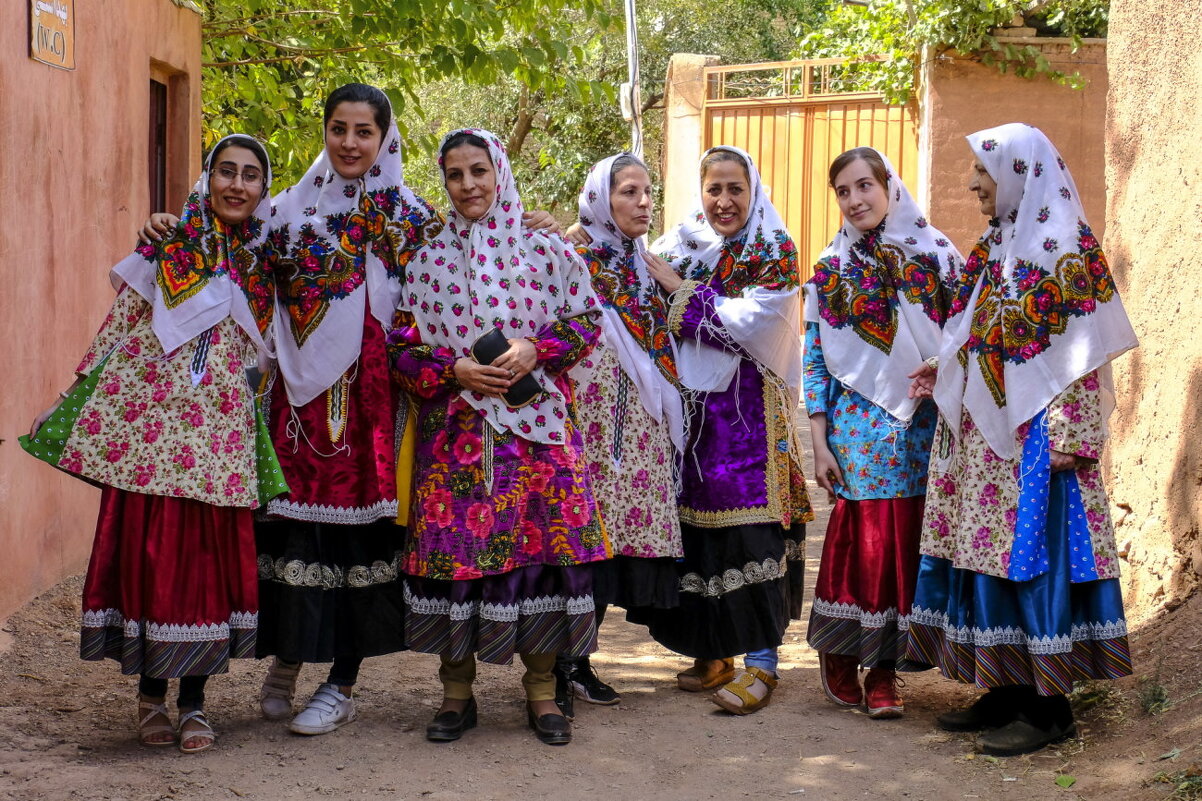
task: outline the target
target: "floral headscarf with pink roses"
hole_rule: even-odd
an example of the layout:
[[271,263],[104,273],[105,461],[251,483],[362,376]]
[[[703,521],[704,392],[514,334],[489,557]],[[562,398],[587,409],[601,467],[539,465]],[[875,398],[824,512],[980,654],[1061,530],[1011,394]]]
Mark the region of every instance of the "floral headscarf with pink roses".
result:
[[[504,146],[493,133],[475,128],[448,133],[443,144],[458,133],[470,133],[485,141],[496,173],[495,198],[486,213],[477,220],[466,219],[450,203],[446,227],[423,246],[410,265],[401,307],[413,313],[423,344],[450,347],[458,357],[470,357],[472,345],[483,335],[498,327],[509,338],[531,337],[556,320],[582,315],[599,308],[584,265],[571,246],[559,234],[546,234],[523,227],[521,220],[523,208]],[[535,401],[521,408],[510,408],[502,400],[463,389],[460,395],[498,431],[509,431],[531,441],[561,445],[566,442],[567,399],[540,365],[531,373],[545,391]]]
[[970,148],[996,183],[996,216],[952,282],[949,316],[940,353],[935,399],[951,430],[958,433],[962,407],[967,410],[994,452],[1005,458],[1015,458],[1016,431],[1077,379],[1103,366],[1138,343],[1100,246],[1089,227],[1073,179],[1055,147],[1040,130],[1024,124],[1012,123],[968,135]]
[[886,170],[888,207],[884,220],[871,231],[861,231],[845,220],[819,259],[812,277],[805,286],[805,322],[818,324],[824,361],[831,375],[901,420],[910,421],[919,401],[908,397],[911,380],[907,376],[926,359],[938,353],[946,311],[943,278],[958,272],[964,261],[953,244],[928,221],[885,155],[876,151]]
[[442,225],[435,211],[405,185],[401,141],[394,119],[390,120],[374,163],[361,178],[345,179],[335,170],[324,147],[300,181],[275,198],[269,243],[278,284],[277,346],[280,368],[291,404],[300,407],[332,386],[359,358],[367,311],[388,331],[401,293],[405,268],[412,252]]
[[230,139],[230,146],[257,144],[250,136],[236,134],[222,138],[210,151],[202,172],[185,203],[183,214],[173,235],[164,241],[145,244],[112,268],[111,279],[116,289],[126,283],[152,306],[152,328],[165,354],[172,352],[230,316],[243,329],[260,352],[270,353],[270,331],[274,306],[274,283],[270,273],[260,260],[260,248],[266,236],[271,204],[271,164],[265,166],[263,193],[252,215],[235,227],[226,224],[212,212],[209,185],[213,155]]

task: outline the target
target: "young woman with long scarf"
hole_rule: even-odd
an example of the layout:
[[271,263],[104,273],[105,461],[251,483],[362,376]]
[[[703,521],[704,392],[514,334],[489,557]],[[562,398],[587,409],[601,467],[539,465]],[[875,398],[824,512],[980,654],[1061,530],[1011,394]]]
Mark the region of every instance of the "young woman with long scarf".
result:
[[[112,269],[111,278],[118,297],[77,371],[78,378],[55,405],[37,417],[22,445],[33,455],[102,488],[99,519],[84,588],[80,655],[87,660],[116,659],[125,674],[139,674],[139,741],[148,746],[178,745],[185,754],[209,749],[217,737],[203,712],[206,678],[227,671],[229,658],[254,657],[258,608],[253,508],[287,489],[257,413],[255,394],[246,374],[270,353],[274,290],[272,276],[258,258],[270,210],[271,169],[264,147],[251,137],[234,134],[216,143],[187,201],[180,224],[158,245],[144,245]],[[179,678],[178,723],[172,727],[165,701],[170,678]]]
[[[628,608],[671,608],[678,604],[676,560],[682,556],[680,526],[676,503],[675,475],[683,440],[682,402],[677,382],[674,345],[668,327],[668,306],[647,269],[643,237],[649,230],[653,206],[651,177],[642,161],[627,153],[603,159],[591,168],[579,198],[579,226],[586,244],[576,248],[586,265],[601,306],[603,333],[595,349],[570,372],[579,393],[579,427],[583,433],[592,487],[611,542],[614,558],[594,568],[594,592],[599,627],[609,603]],[[576,658],[561,657],[556,664],[557,701],[570,717],[573,695],[593,704],[618,703],[617,691],[599,679],[587,656]]]
[[[686,399],[686,439],[679,500],[684,558],[680,565],[680,606],[666,610],[633,610],[627,617],[648,624],[653,638],[670,649],[695,658],[694,666],[678,675],[678,686],[691,692],[717,688],[710,699],[733,714],[750,714],[766,705],[777,682],[777,651],[790,618],[799,614],[804,523],[812,519],[794,427],[802,380],[800,329],[801,308],[795,246],[763,187],[750,156],[737,148],[718,147],[704,153],[700,166],[701,209],[652,245],[648,271],[669,296],[669,325],[678,343],[677,368]],[[745,653],[744,670],[735,671],[732,656]]]
[[[816,480],[835,503],[826,533],[807,635],[808,643],[819,653],[822,684],[827,697],[841,706],[864,706],[872,718],[900,717],[905,706],[896,689],[896,669],[904,666],[904,641],[898,637],[898,620],[909,616],[916,579],[928,459],[937,416],[934,403],[907,397],[913,366],[937,355],[946,308],[942,277],[957,272],[963,261],[954,246],[928,222],[885,156],[872,148],[859,147],[839,155],[829,167],[829,181],[843,215],[840,230],[820,257],[806,291],[805,398],[812,436]],[[869,668],[862,688],[858,676],[860,666]]]
[[[528,724],[543,743],[562,744],[570,741],[572,729],[554,702],[554,655],[584,656],[597,647],[590,564],[611,555],[589,485],[581,437],[572,418],[573,388],[565,373],[591,349],[599,336],[597,303],[582,262],[560,236],[536,232],[521,224],[522,205],[505,150],[495,135],[477,129],[449,133],[440,147],[440,165],[451,205],[445,228],[422,248],[410,265],[397,328],[390,337],[396,379],[416,405],[416,436],[409,535],[404,557],[406,621],[410,649],[440,655],[444,699],[426,734],[431,741],[454,741],[477,723],[478,711],[472,688],[478,658],[486,662],[508,664],[516,651],[524,662]],[[505,341],[501,355],[473,358],[473,349],[484,336]],[[522,400],[505,394],[529,376],[537,382],[534,394]]]
[[1113,403],[1108,363],[1137,343],[1100,245],[1089,229],[1073,178],[1052,143],[1038,129],[1015,122],[968,136],[975,159],[970,187],[990,225],[950,285],[950,310],[936,369],[925,365],[915,372],[914,394],[934,397],[941,414],[931,459],[917,591],[909,624],[908,659],[938,666],[945,676],[989,690],[969,708],[939,716],[939,725],[951,731],[987,730],[979,740],[985,753],[1006,756],[1035,751],[1076,731],[1067,695],[1076,680],[1118,678],[1132,673],[1113,525],[1098,463],[1106,436],[1105,423]]

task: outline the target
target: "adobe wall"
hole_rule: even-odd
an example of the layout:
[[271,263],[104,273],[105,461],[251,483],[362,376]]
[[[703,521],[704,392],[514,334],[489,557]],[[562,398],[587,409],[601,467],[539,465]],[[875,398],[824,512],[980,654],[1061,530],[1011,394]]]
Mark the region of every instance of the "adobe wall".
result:
[[702,106],[705,95],[704,67],[719,65],[720,59],[715,56],[688,54],[674,54],[670,59],[666,75],[661,160],[659,173],[663,188],[662,223],[656,228],[662,232],[682,220],[694,208],[698,198],[699,178],[697,170],[703,149],[704,136]]
[[[0,162],[0,328],[0,375],[5,383],[0,402],[0,619],[65,575],[83,569],[90,548],[99,492],[25,455],[16,442],[34,417],[73,381],[73,371],[113,298],[107,270],[132,249],[135,226],[145,219],[150,201],[147,174],[149,87],[153,60],[159,75],[177,71],[185,129],[175,140],[185,152],[168,156],[194,176],[200,162],[200,15],[169,0],[75,0],[76,70],[58,70],[29,58],[29,0],[5,0],[0,17],[0,140],[6,143]],[[178,176],[169,183],[169,207],[180,208],[187,188]]]
[[1115,363],[1117,405],[1107,463],[1112,503],[1119,515],[1118,538],[1127,553],[1127,605],[1138,621],[1165,605],[1172,607],[1196,588],[1202,561],[1199,534],[1202,517],[1202,345],[1198,332],[1202,306],[1197,228],[1202,215],[1202,67],[1202,21],[1195,4],[1177,0],[1160,3],[1113,0],[1110,15],[1110,92],[1106,134],[1108,198],[1105,247],[1141,346]]
[[972,157],[964,137],[974,131],[1010,122],[1025,122],[1043,130],[1060,151],[1074,177],[1090,223],[1100,238],[1104,230],[1106,202],[1104,135],[1108,82],[1105,41],[1089,40],[1074,54],[1065,39],[1008,39],[1016,44],[1036,44],[1054,68],[1068,73],[1080,72],[1087,87],[1078,91],[1041,77],[1027,79],[999,73],[996,68],[950,53],[927,59],[922,73],[919,128],[920,186],[911,188],[931,220],[966,254],[986,227],[975,198],[966,190]]

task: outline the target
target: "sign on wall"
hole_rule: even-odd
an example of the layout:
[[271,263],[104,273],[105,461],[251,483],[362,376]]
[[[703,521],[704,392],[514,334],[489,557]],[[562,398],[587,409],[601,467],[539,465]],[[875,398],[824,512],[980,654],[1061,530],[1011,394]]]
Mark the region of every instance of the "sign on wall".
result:
[[74,0],[30,0],[30,57],[54,67],[70,70],[75,69],[74,38]]

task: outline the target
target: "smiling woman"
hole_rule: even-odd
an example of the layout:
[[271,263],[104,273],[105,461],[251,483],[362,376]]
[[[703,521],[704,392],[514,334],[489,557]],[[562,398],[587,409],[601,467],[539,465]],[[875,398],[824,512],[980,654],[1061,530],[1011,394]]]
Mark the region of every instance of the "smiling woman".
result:
[[270,212],[270,170],[265,150],[255,139],[238,135],[224,138],[214,148],[172,235],[157,245],[145,245],[114,268],[111,277],[119,292],[110,313],[77,371],[79,377],[61,400],[37,418],[22,445],[33,455],[102,487],[101,511],[84,589],[81,655],[86,659],[116,658],[126,674],[140,674],[139,737],[144,746],[171,746],[177,740],[165,706],[167,679],[179,677],[179,749],[188,753],[211,748],[216,736],[203,713],[205,679],[227,670],[229,658],[254,656],[258,617],[253,512],[264,500],[285,491],[273,449],[256,423],[258,411],[246,370],[270,354],[274,303],[272,274],[257,258]]

